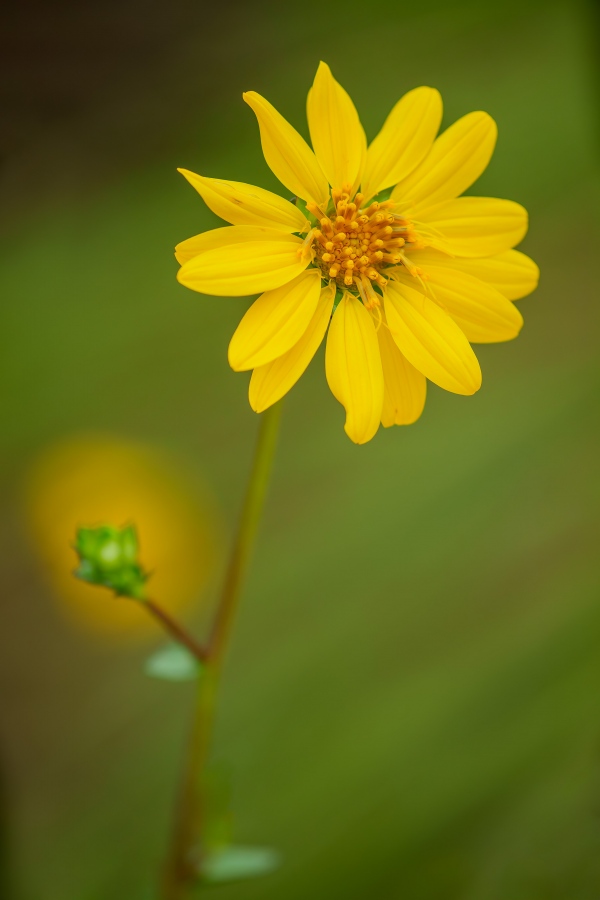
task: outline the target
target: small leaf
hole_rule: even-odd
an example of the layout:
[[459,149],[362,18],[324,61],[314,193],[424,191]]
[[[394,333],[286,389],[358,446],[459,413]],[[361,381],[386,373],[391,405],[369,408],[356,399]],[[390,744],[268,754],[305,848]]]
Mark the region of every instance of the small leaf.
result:
[[214,852],[204,860],[202,867],[202,881],[209,883],[220,883],[248,879],[262,876],[268,874],[277,868],[280,862],[279,854],[274,849],[262,847],[230,846],[221,850]]
[[148,676],[161,679],[178,682],[194,681],[198,678],[201,668],[197,660],[187,648],[177,643],[171,643],[161,648],[146,661],[144,671]]

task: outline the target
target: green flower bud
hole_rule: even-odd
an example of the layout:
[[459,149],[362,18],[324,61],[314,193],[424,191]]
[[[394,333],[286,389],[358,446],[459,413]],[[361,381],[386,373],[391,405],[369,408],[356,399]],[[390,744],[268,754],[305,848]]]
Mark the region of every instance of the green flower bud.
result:
[[79,558],[79,565],[74,573],[76,577],[84,581],[111,589],[118,595],[139,599],[144,599],[144,585],[149,576],[142,568],[138,561],[139,546],[135,526],[131,525],[120,528],[104,525],[94,528],[78,528],[75,548]]

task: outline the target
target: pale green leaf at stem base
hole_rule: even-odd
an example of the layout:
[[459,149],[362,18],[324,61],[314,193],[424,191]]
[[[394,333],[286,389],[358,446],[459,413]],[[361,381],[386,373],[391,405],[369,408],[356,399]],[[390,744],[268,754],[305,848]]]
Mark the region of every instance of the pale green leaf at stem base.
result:
[[177,643],[170,643],[156,651],[146,662],[144,668],[145,674],[151,677],[176,682],[187,682],[197,680],[201,672],[201,667],[198,661],[187,648]]
[[248,879],[264,876],[274,871],[280,865],[280,856],[274,849],[264,847],[237,846],[233,845],[216,852],[207,857],[203,863],[201,878],[203,884],[216,884]]

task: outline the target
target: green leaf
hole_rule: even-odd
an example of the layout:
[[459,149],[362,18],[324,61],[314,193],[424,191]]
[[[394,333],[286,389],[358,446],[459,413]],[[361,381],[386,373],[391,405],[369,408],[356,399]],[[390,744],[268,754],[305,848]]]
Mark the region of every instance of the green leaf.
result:
[[150,677],[179,682],[193,681],[197,679],[201,670],[200,664],[187,648],[177,643],[170,643],[157,651],[146,661],[144,671]]
[[202,880],[206,883],[220,883],[248,879],[262,876],[268,874],[277,868],[280,863],[279,854],[271,848],[238,846],[233,845],[213,853],[205,859],[202,868]]

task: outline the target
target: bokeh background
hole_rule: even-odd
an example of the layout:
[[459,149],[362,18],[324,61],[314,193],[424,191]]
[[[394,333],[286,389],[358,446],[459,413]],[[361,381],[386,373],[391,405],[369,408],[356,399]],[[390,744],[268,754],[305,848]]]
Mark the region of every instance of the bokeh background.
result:
[[143,549],[146,515],[170,532],[170,513],[154,499],[176,475],[200,525],[217,535],[212,562],[191,550],[191,599],[180,614],[201,630],[248,473],[258,421],[246,402],[247,377],[229,371],[225,348],[247,301],[203,298],[177,285],[171,248],[180,240],[218,223],[175,166],[279,189],[262,158],[255,119],[240,95],[251,88],[265,94],[305,135],[304,96],[322,57],[356,101],[370,138],[401,93],[420,84],[436,85],[445,97],[445,125],[472,109],[487,109],[499,123],[495,159],[472,193],[513,198],[531,210],[531,229],[522,247],[542,266],[541,288],[519,304],[527,323],[518,341],[479,348],[485,384],[473,399],[431,389],[424,416],[415,426],[384,431],[362,448],[343,436],[343,411],[328,392],[320,354],[288,399],[272,490],[227,670],[214,756],[231,774],[237,841],[278,847],[285,864],[267,879],[219,888],[220,900],[401,900],[596,900],[600,893],[600,621],[598,559],[598,357],[598,19],[595,3],[545,2],[297,3],[38,0],[6,7],[0,33],[2,382],[3,386],[0,645],[3,897],[18,900],[145,900],[162,857],[191,702],[189,687],[145,679],[142,662],[162,637],[135,608],[126,629],[105,627],[116,602],[99,590],[81,598],[95,613],[76,617],[49,560],[74,492],[64,468],[51,469],[62,447],[123,446],[163,460],[141,487],[127,516],[138,517]]

